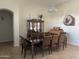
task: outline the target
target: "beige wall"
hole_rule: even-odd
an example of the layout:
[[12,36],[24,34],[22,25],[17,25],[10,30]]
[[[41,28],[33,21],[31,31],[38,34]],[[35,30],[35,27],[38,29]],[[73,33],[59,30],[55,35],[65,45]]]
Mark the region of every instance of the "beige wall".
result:
[[[9,10],[13,12],[13,15],[15,15],[13,16],[13,25],[15,25],[13,26],[13,35],[14,35],[14,46],[18,46],[19,45],[19,12],[18,11],[19,8],[18,8],[18,3],[17,3],[18,1],[17,0],[0,0],[0,9],[6,9]],[[20,0],[19,0],[20,1]]]
[[[50,21],[49,22],[50,18],[49,20],[50,16],[49,15],[51,14],[48,14],[46,8],[44,6],[33,3],[33,1],[29,0],[0,0],[0,9],[7,9],[13,12],[14,16],[13,20],[14,18],[13,22],[14,28],[13,26],[14,30],[14,46],[18,46],[19,44],[19,32],[21,36],[22,34],[22,36],[26,37],[26,30],[27,32],[26,21],[28,16],[31,15],[32,18],[37,18],[39,14],[43,14],[44,16],[44,18],[43,18],[45,21],[45,31],[49,30],[48,29],[48,24]],[[39,4],[40,4],[40,3],[39,2]]]
[[[31,18],[38,18],[36,17],[40,14],[43,14],[44,16],[43,20],[45,21],[44,31],[47,31],[55,26],[59,26],[64,29],[64,32],[65,30],[68,34],[68,42],[71,44],[78,45],[79,47],[79,39],[78,41],[79,37],[78,38],[79,30],[79,24],[78,26],[79,22],[79,19],[78,21],[79,17],[79,10],[78,12],[79,8],[79,0],[70,0],[62,4],[57,5],[56,8],[58,9],[56,13],[56,11],[48,12],[48,7],[40,5],[41,4],[36,4],[30,0],[27,0],[25,3],[25,0],[20,3],[23,4],[19,7],[21,7],[19,12],[20,14],[20,35],[24,36],[25,37],[26,37],[27,27],[26,26],[26,22],[29,15]],[[63,24],[63,20],[66,15],[70,15],[69,14],[73,15],[75,18],[76,23],[75,26],[66,26]]]
[[[79,25],[78,25],[79,21],[78,18],[79,20],[79,10],[78,12],[79,8],[79,2],[78,4],[79,0],[75,0],[71,1],[69,0],[69,2],[64,3],[60,5],[59,4],[56,8],[59,10],[57,12],[53,12],[52,10],[52,12],[48,12],[48,8],[41,5],[37,3],[35,3],[31,0],[0,0],[0,9],[4,8],[7,9],[8,9],[14,12],[14,42],[15,46],[18,46],[19,44],[19,32],[21,36],[22,34],[22,36],[26,37],[27,27],[26,26],[26,22],[29,15],[31,18],[37,18],[39,14],[43,14],[44,15],[43,19],[45,22],[45,31],[47,31],[54,26],[59,26],[63,28],[68,34],[69,32],[69,42],[77,45],[79,44],[79,39],[78,41],[79,37],[78,38],[79,31],[79,27],[78,29]],[[64,23],[62,23],[65,16],[66,15],[69,14],[73,15],[76,19],[76,25],[74,26],[66,26],[62,24]]]
[[45,27],[44,25],[45,29],[43,30],[48,31],[49,30],[48,26],[49,28],[49,23],[50,21],[48,20],[51,20],[50,14],[51,16],[51,14],[47,12],[47,8],[45,8],[45,7],[38,4],[34,4],[34,3],[28,0],[25,2],[26,1],[23,2],[22,0],[23,4],[21,2],[22,6],[21,4],[22,9],[21,7],[20,12],[20,18],[21,16],[20,21],[20,35],[24,36],[25,38],[26,36],[27,30],[27,26],[25,25],[27,25],[26,21],[27,23],[27,19],[30,15],[31,18],[38,18],[39,13],[40,14],[43,14],[43,19],[45,22]]
[[[55,13],[54,12],[52,16],[54,17],[51,19],[55,20],[51,22],[50,20],[50,23],[52,23],[52,25],[59,26],[65,30],[68,34],[68,42],[71,44],[78,45],[79,47],[79,35],[78,37],[79,31],[79,0],[71,0],[73,1],[69,1],[57,6],[58,11]],[[69,14],[75,17],[76,24],[74,25],[76,26],[66,26],[63,24],[63,20],[66,15],[70,15]]]

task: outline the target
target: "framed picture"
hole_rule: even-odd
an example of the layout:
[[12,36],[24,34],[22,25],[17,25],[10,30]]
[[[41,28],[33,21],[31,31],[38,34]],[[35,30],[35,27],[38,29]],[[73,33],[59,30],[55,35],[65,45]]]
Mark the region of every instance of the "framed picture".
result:
[[66,17],[65,15],[64,22],[63,20],[64,25],[69,26],[74,26],[75,24],[75,18],[71,15],[67,15]]

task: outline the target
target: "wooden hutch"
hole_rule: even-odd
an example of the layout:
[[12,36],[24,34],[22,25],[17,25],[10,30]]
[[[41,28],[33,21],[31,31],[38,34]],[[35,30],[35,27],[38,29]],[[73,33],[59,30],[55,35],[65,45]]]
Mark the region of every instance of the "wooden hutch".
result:
[[40,35],[39,33],[45,32],[44,31],[44,21],[39,19],[29,19],[31,20],[27,20],[27,38],[29,38],[35,36],[36,37]]

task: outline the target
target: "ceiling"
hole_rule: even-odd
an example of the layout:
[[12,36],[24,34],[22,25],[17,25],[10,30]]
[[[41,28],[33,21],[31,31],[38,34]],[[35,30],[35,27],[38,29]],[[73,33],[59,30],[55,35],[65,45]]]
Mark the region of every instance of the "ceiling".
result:
[[28,0],[31,2],[35,4],[36,4],[46,7],[44,6],[49,7],[54,6],[54,8],[57,4],[58,5],[62,3],[64,3],[69,0]]

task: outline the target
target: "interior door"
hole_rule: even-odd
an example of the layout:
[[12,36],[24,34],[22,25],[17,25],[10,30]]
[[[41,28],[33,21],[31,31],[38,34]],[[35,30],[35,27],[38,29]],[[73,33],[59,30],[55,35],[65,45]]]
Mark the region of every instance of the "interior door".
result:
[[13,22],[12,18],[13,16],[7,12],[0,12],[0,42],[12,41],[13,39],[13,25],[12,20]]

